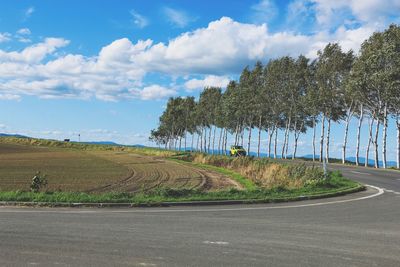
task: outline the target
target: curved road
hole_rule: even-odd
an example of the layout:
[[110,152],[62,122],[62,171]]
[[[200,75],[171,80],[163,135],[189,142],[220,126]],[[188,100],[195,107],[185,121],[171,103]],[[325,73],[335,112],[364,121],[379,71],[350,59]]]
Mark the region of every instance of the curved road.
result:
[[369,187],[368,191],[341,197],[328,199],[277,204],[163,208],[136,209],[58,209],[0,208],[0,266],[208,266],[400,266],[400,172],[379,170],[332,165],[331,168],[342,170],[345,176],[382,189]]

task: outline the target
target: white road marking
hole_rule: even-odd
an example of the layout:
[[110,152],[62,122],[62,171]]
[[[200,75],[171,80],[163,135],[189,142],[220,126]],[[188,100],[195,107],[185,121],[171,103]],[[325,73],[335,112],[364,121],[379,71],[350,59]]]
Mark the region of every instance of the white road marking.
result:
[[372,175],[369,173],[367,173],[355,171],[349,171],[356,174],[368,175]]
[[74,214],[79,213],[160,213],[183,212],[209,212],[232,211],[264,210],[277,209],[296,208],[318,206],[336,204],[356,201],[368,199],[380,196],[380,195],[384,194],[384,189],[371,185],[365,185],[379,191],[374,194],[362,197],[351,199],[341,200],[326,202],[322,202],[306,204],[279,206],[248,207],[236,208],[214,208],[206,209],[202,208],[194,209],[169,209],[167,208],[163,209],[143,208],[124,210],[108,210],[104,209],[88,210],[53,210],[50,208],[47,210],[42,210],[26,209],[22,208],[9,210],[9,207],[0,207],[0,213],[64,213],[68,214],[70,213]]
[[387,192],[393,193],[395,191],[391,190],[384,190]]
[[400,192],[394,192],[394,194],[399,195],[400,195]]
[[220,241],[203,241],[204,244],[211,244],[224,245],[228,245],[229,243],[230,242]]

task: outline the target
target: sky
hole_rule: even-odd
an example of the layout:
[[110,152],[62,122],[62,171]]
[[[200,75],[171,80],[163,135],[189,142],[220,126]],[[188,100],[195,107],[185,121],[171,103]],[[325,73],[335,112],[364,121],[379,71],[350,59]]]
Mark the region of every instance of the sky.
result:
[[[357,53],[361,43],[375,31],[382,31],[392,23],[400,23],[400,1],[396,0],[298,0],[288,1],[254,0],[185,1],[71,0],[16,0],[0,2],[0,132],[24,134],[35,137],[77,140],[80,133],[82,141],[113,141],[123,144],[137,144],[152,145],[148,140],[150,130],[157,127],[159,117],[165,107],[168,96],[198,96],[204,86],[219,86],[224,88],[230,79],[236,79],[246,65],[253,66],[258,59],[265,63],[270,59],[288,55],[295,57],[302,54],[315,59],[318,50],[330,42],[339,42],[345,51],[351,49]],[[334,124],[332,131],[332,156],[340,157],[340,151],[343,135],[343,126]],[[389,126],[389,140],[388,159],[395,159],[395,129],[392,120]],[[310,130],[300,141],[299,155],[311,154]],[[356,120],[352,120],[350,131],[349,155],[353,153]],[[366,120],[362,131],[367,131]],[[365,136],[361,144],[365,147]],[[266,136],[263,132],[264,146]]]

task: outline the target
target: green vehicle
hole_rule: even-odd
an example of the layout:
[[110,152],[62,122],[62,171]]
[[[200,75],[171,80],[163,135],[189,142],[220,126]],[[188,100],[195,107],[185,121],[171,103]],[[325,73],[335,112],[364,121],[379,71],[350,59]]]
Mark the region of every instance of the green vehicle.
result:
[[246,150],[241,146],[231,146],[230,151],[230,156],[234,156],[237,157],[242,156],[246,156]]

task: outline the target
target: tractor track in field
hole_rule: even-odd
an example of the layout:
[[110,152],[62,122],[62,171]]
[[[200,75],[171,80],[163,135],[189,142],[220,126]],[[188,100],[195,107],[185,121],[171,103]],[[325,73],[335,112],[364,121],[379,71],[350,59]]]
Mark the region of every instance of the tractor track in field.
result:
[[[148,156],[124,153],[113,153],[114,157],[110,157],[111,160],[128,168],[129,172],[127,176],[120,180],[101,186],[87,190],[88,193],[121,192],[130,192],[130,193],[151,191],[157,188],[196,189],[208,191],[233,187],[239,189],[243,188],[240,184],[225,176],[216,172],[197,168],[183,164],[175,162],[166,161],[162,159]],[[105,156],[110,156],[110,153],[102,155]]]

